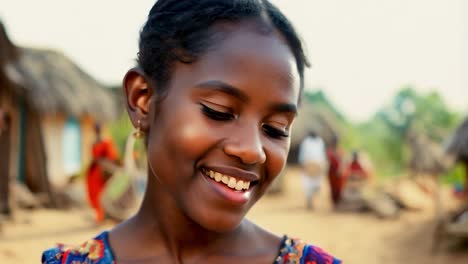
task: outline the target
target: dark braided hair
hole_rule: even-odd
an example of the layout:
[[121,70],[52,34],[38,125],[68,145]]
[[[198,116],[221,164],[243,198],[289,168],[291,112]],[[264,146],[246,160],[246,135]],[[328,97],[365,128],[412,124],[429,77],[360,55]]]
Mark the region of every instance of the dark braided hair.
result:
[[148,15],[148,19],[140,34],[138,64],[149,77],[157,83],[156,91],[159,96],[163,96],[166,87],[171,78],[174,62],[191,63],[196,61],[199,56],[205,52],[216,43],[217,33],[212,27],[219,22],[237,23],[247,20],[252,20],[274,28],[282,35],[289,46],[295,58],[300,79],[302,93],[304,81],[304,69],[310,65],[304,53],[302,43],[294,28],[285,16],[272,4],[267,0],[160,0],[155,3]]

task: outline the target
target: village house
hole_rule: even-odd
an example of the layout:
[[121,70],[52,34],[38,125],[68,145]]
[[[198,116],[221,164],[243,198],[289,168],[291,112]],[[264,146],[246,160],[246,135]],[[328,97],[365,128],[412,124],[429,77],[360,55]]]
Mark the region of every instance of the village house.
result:
[[116,114],[116,102],[111,92],[79,67],[63,54],[52,50],[16,47],[9,39],[5,30],[0,22],[0,108],[8,114],[10,122],[9,128],[0,134],[2,145],[0,149],[0,185],[5,185],[9,178],[25,184],[34,193],[43,194],[48,197],[51,206],[56,205],[51,183],[60,184],[66,181],[67,177],[78,173],[91,161],[91,155],[90,151],[94,140],[94,126],[96,122],[104,123],[114,118]]

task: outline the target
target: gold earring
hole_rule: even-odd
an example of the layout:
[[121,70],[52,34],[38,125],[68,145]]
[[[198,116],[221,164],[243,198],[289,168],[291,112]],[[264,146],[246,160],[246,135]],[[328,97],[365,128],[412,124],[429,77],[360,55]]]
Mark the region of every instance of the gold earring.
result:
[[137,124],[136,130],[133,135],[136,139],[140,138],[142,133],[141,130],[141,120],[139,120],[138,119]]

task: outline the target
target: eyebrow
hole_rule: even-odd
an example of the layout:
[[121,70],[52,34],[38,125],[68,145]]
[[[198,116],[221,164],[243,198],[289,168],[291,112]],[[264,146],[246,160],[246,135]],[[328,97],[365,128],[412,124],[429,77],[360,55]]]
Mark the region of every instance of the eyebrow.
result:
[[224,93],[234,97],[242,101],[249,101],[249,99],[247,95],[239,89],[231,85],[218,80],[213,80],[205,82],[196,85],[195,87],[197,88],[208,89],[216,90]]
[[297,109],[297,107],[295,104],[281,103],[277,103],[279,104],[274,104],[271,108],[273,111],[283,113],[293,113],[296,117],[298,113]]

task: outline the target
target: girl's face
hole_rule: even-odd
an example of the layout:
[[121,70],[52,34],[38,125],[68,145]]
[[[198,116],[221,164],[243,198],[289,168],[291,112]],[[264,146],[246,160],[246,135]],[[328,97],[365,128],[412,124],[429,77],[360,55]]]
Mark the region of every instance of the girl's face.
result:
[[156,192],[164,192],[172,203],[188,217],[206,229],[219,232],[232,230],[238,226],[247,212],[262,195],[284,167],[290,144],[291,125],[295,119],[300,86],[294,57],[288,46],[277,33],[265,34],[258,33],[251,29],[242,28],[228,34],[226,38],[192,64],[177,63],[168,86],[168,94],[161,103],[151,100],[148,121],[148,161],[152,178],[156,176],[159,188]]

